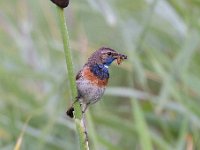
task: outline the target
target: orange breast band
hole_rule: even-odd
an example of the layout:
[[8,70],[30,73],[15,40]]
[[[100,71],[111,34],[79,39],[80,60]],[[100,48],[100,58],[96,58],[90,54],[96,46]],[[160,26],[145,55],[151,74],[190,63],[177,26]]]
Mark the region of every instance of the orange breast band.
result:
[[84,69],[83,72],[83,77],[88,80],[92,82],[91,83],[99,87],[105,87],[107,85],[108,81],[108,79],[104,79],[102,80],[100,79],[91,72],[89,67],[88,67]]

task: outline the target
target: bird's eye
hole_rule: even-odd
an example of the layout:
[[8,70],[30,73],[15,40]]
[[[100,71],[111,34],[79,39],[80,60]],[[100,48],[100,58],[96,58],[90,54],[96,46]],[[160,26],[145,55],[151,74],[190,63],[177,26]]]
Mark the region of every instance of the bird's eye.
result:
[[109,52],[106,54],[110,56],[111,54],[111,52]]

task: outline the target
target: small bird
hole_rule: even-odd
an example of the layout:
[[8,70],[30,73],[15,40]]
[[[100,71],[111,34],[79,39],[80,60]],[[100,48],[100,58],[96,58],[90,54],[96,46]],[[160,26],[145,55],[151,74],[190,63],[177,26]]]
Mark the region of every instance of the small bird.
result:
[[[108,82],[109,76],[109,67],[114,60],[117,60],[118,65],[125,59],[127,59],[127,56],[119,53],[114,50],[110,48],[102,47],[93,53],[81,70],[77,73],[76,77],[76,81],[78,93],[78,97],[77,95],[76,100],[74,103],[78,101],[80,102],[82,109],[82,113],[84,113],[89,105],[92,104],[96,103],[103,95]],[[73,104],[66,112],[69,117],[73,118],[73,113],[74,109]]]

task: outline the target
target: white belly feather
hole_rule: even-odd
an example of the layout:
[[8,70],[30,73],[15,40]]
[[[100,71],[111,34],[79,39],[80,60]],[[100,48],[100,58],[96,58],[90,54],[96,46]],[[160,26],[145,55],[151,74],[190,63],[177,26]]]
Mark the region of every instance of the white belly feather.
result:
[[76,85],[77,83],[78,90],[82,98],[81,99],[81,103],[85,103],[85,104],[89,103],[92,104],[98,101],[102,96],[105,90],[105,88],[99,87],[91,83],[90,81],[86,80],[77,80]]

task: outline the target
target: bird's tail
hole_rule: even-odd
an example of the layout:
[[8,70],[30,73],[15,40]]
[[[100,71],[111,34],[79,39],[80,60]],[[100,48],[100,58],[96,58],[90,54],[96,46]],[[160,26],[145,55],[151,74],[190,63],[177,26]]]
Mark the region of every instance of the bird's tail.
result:
[[74,114],[73,111],[74,113],[74,109],[73,105],[77,102],[79,101],[80,97],[80,95],[79,95],[75,98],[77,99],[73,102],[72,106],[68,109],[66,113],[69,117],[74,118]]
[[66,114],[70,117],[73,118],[74,116],[73,111],[74,113],[74,107],[72,106],[67,110]]

